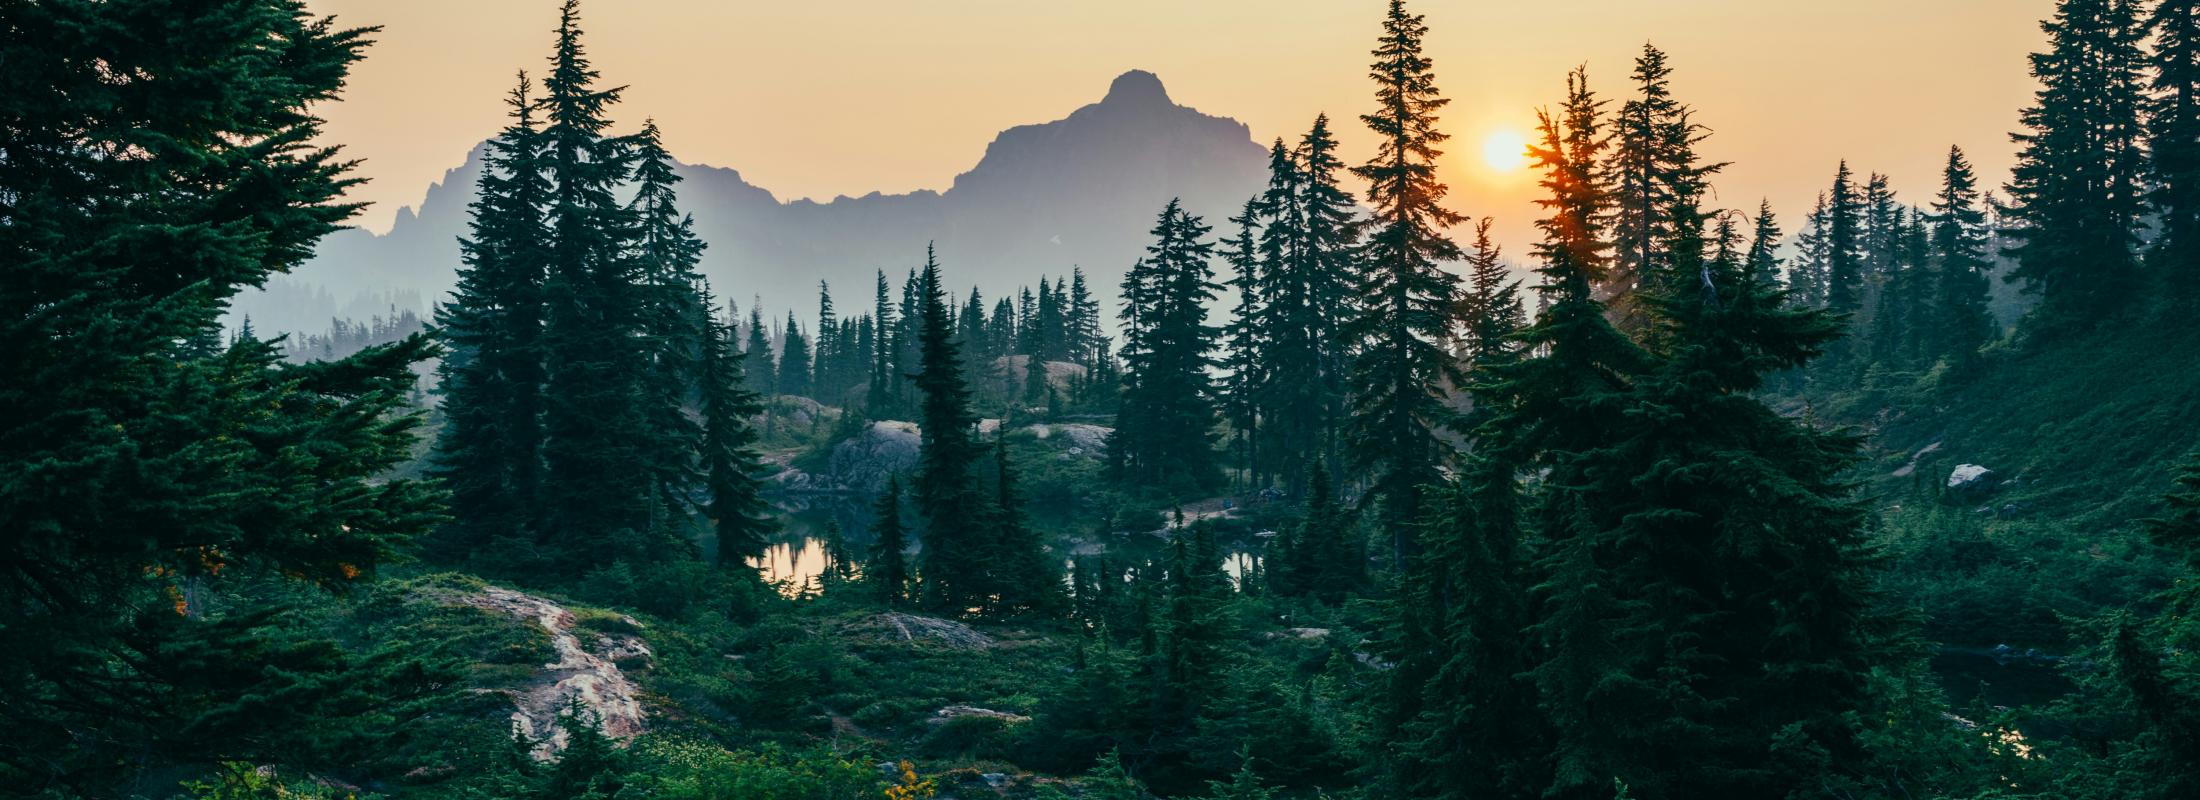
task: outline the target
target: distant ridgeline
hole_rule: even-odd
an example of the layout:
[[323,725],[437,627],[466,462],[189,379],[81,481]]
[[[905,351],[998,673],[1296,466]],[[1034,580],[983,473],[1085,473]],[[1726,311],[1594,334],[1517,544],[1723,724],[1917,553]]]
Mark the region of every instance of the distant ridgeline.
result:
[[[1154,210],[1179,197],[1187,209],[1219,219],[1260,189],[1266,179],[1266,154],[1245,124],[1174,103],[1157,75],[1136,69],[1115,78],[1104,98],[1051,122],[1014,127],[997,135],[980,161],[945,190],[786,201],[746,181],[735,168],[674,163],[697,236],[708,245],[698,268],[726,298],[762,297],[775,313],[806,306],[821,280],[853,292],[868,288],[877,269],[898,276],[916,267],[928,241],[956,265],[956,279],[995,295],[1027,283],[1034,272],[1065,275],[1078,266],[1091,276],[1105,308],[1114,308],[1120,276],[1142,255]],[[262,333],[295,329],[277,319],[307,321],[357,313],[357,296],[379,309],[388,293],[408,292],[417,311],[444,298],[454,284],[470,201],[478,194],[486,145],[479,145],[427,192],[419,208],[402,208],[388,233],[344,229],[322,240],[313,259],[266,290],[241,294],[232,309],[255,320]]]

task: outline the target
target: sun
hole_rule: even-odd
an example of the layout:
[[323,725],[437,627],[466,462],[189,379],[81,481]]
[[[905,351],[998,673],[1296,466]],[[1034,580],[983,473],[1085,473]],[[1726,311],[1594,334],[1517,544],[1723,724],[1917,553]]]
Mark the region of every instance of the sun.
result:
[[1483,142],[1482,152],[1486,165],[1499,172],[1512,172],[1527,166],[1526,141],[1519,133],[1509,130],[1499,130],[1488,135]]

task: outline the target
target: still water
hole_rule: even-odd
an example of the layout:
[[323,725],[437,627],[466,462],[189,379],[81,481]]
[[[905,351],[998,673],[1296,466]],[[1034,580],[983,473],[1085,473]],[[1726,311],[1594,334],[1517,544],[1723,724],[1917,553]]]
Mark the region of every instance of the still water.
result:
[[[782,593],[792,595],[813,590],[830,563],[830,541],[836,529],[847,557],[859,564],[866,558],[873,540],[869,528],[872,510],[866,500],[842,497],[807,497],[782,505],[781,529],[761,557],[748,559],[767,582],[777,585]],[[1166,555],[1167,541],[1144,533],[1120,536],[1106,537],[1106,541],[1077,543],[1057,541],[1051,543],[1056,553],[1070,553],[1062,561],[1065,580],[1078,560],[1110,555],[1125,563]],[[1224,551],[1223,569],[1234,584],[1242,584],[1248,574],[1257,574],[1260,563],[1258,543],[1219,542]]]

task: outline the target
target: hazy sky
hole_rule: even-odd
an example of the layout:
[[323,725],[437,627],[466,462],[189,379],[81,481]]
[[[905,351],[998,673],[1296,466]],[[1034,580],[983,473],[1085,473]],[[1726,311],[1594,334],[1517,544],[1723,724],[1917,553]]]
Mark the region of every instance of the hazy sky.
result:
[[[1337,119],[1348,163],[1365,159],[1371,142],[1356,117],[1372,104],[1366,69],[1385,3],[1377,0],[596,0],[583,4],[585,43],[606,82],[631,86],[616,115],[624,130],[654,116],[680,160],[734,168],[783,199],[946,188],[1004,127],[1053,120],[1101,97],[1113,76],[1133,67],[1157,72],[1177,102],[1247,123],[1258,141],[1301,134],[1318,111]],[[1490,137],[1531,134],[1535,108],[1559,100],[1566,70],[1583,62],[1601,95],[1625,95],[1631,60],[1646,40],[1669,52],[1675,93],[1716,131],[1704,154],[1734,163],[1716,182],[1719,206],[1751,208],[1768,196],[1790,231],[1844,156],[1858,172],[1887,172],[1904,200],[1920,203],[1933,191],[1949,144],[1964,145],[1990,186],[2004,181],[2013,150],[2006,136],[2034,87],[2025,66],[2053,0],[1445,0],[1419,0],[1440,88],[1453,102],[1440,127],[1454,136],[1442,164],[1460,213],[1496,216],[1510,255],[1524,253],[1535,212],[1531,172],[1492,168],[1482,154]],[[365,162],[359,198],[375,202],[361,222],[377,231],[502,123],[501,99],[519,68],[540,72],[552,40],[556,0],[309,0],[347,24],[385,27],[339,104],[325,108],[329,136]]]

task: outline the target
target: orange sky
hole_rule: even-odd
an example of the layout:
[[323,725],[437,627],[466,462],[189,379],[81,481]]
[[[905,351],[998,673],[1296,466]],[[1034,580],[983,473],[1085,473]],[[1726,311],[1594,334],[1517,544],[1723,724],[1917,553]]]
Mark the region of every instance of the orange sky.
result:
[[[1369,139],[1355,118],[1371,103],[1366,71],[1384,0],[738,0],[594,0],[583,5],[587,47],[606,81],[632,87],[617,113],[623,128],[655,116],[675,154],[684,161],[731,167],[783,199],[946,188],[1005,127],[1055,119],[1102,96],[1113,76],[1133,67],[1155,71],[1179,103],[1246,122],[1258,140],[1300,134],[1318,111],[1339,119],[1347,162],[1366,157]],[[1948,144],[1963,144],[1991,186],[2004,180],[2012,149],[2006,137],[2033,88],[2024,64],[2053,0],[1545,0],[1522,2],[1417,0],[1432,29],[1428,41],[1442,91],[1454,101],[1441,126],[1455,137],[1443,162],[1458,212],[1495,216],[1509,254],[1523,254],[1531,236],[1533,177],[1486,166],[1481,142],[1497,131],[1529,132],[1535,107],[1557,101],[1567,68],[1586,62],[1594,85],[1608,98],[1624,94],[1632,57],[1647,40],[1670,53],[1676,93],[1716,132],[1704,154],[1734,163],[1716,183],[1720,206],[1752,208],[1767,195],[1791,231],[1840,158],[1891,175],[1903,200],[1922,203],[1932,191]],[[385,26],[340,104],[323,109],[331,141],[344,143],[372,180],[355,195],[374,204],[360,223],[378,231],[502,122],[500,101],[516,69],[540,70],[556,19],[556,0],[308,0],[348,24]]]

